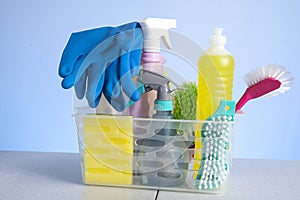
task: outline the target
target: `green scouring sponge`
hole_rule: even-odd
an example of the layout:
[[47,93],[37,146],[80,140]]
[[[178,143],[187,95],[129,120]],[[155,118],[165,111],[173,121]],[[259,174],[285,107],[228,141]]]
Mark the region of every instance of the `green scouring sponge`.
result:
[[176,91],[174,95],[174,103],[173,114],[175,119],[194,120],[196,119],[196,112],[197,92],[197,84],[192,82],[187,82],[183,83],[179,90]]

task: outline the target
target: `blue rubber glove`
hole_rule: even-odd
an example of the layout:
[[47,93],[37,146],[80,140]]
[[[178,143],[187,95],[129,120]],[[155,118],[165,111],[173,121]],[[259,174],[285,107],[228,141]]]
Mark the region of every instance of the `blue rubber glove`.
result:
[[[108,101],[116,110],[120,111],[124,110],[127,106],[127,104],[122,92],[121,91],[121,85],[125,94],[133,101],[139,100],[141,95],[139,91],[132,81],[132,77],[136,76],[138,74],[140,67],[140,60],[131,58],[140,58],[141,54],[141,50],[136,50],[129,53],[125,53],[120,56],[118,62],[114,62],[106,69],[105,73],[105,77],[103,89],[103,93]],[[112,74],[118,74],[118,76],[112,76]],[[123,66],[130,66],[129,71],[128,68]]]
[[139,100],[141,94],[132,81],[132,77],[136,75],[138,70],[141,56],[143,38],[142,31],[138,23],[134,22],[117,27],[106,27],[75,33],[72,34],[64,51],[61,60],[59,68],[59,75],[63,78],[62,87],[66,89],[75,86],[76,95],[80,100],[85,95],[88,102],[91,107],[96,107],[100,100],[102,92],[107,99],[117,111],[121,111],[125,109],[126,105],[122,90],[133,101]]

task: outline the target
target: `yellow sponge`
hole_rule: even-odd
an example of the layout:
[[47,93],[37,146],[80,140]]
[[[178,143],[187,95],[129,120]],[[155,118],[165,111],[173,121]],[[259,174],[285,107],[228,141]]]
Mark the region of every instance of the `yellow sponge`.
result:
[[133,149],[133,125],[131,116],[119,116],[97,115],[86,115],[83,120],[84,124],[84,148],[85,146],[84,155],[84,182],[92,184],[132,184],[133,176],[133,158],[134,154]]

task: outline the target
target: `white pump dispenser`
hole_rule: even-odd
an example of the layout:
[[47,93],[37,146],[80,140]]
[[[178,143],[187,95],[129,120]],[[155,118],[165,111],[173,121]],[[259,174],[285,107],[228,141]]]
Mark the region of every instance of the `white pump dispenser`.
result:
[[176,19],[172,19],[152,18],[147,18],[140,22],[144,37],[144,46],[143,48],[145,52],[160,52],[160,40],[163,40],[162,41],[166,47],[166,48],[171,49],[171,45],[169,37],[169,33],[168,30],[172,28],[176,28]]

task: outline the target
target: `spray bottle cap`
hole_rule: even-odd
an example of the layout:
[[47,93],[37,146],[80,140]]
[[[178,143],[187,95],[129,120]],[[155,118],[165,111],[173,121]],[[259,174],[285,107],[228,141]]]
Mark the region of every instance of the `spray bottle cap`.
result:
[[215,34],[211,36],[210,37],[210,45],[213,46],[224,46],[226,43],[226,36],[222,35],[223,28],[215,28]]
[[147,18],[140,22],[143,31],[144,39],[144,47],[143,47],[145,52],[160,52],[160,41],[162,38],[162,41],[166,47],[166,48],[171,49],[171,45],[169,37],[169,32],[167,31],[171,28],[176,28],[176,19],[172,19],[152,18]]

